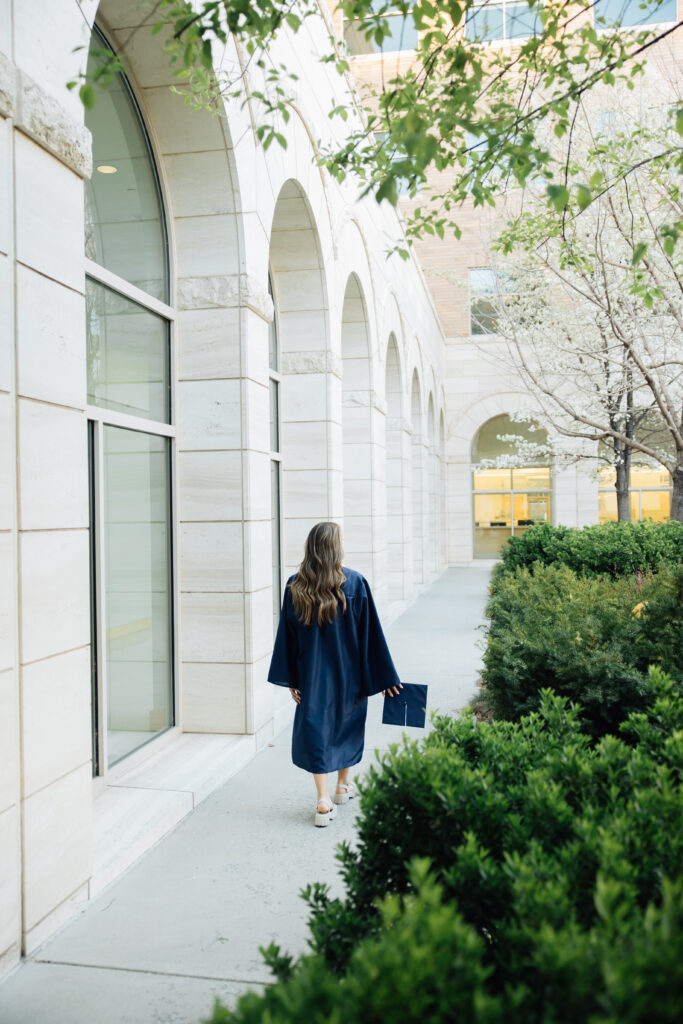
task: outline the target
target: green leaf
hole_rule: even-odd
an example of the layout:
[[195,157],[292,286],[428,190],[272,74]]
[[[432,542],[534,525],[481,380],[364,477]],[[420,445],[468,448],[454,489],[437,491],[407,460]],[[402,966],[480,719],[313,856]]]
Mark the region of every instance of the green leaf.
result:
[[384,180],[381,184],[376,193],[376,199],[378,203],[385,199],[386,199],[390,202],[392,206],[397,206],[398,196],[396,181],[391,177]]
[[95,106],[97,97],[96,96],[96,92],[92,85],[84,84],[79,88],[79,96],[83,105],[87,109],[91,109]]
[[585,210],[592,202],[592,194],[590,188],[582,184],[578,184],[576,187],[577,193],[577,201],[581,211]]
[[549,198],[557,212],[562,213],[566,208],[569,201],[569,193],[566,187],[552,184],[547,186],[546,190]]
[[677,110],[675,116],[675,130],[679,135],[683,135],[683,108]]
[[[634,266],[641,262],[647,251],[647,243],[641,242],[635,246],[632,256],[631,263]],[[651,306],[647,307],[651,309]]]

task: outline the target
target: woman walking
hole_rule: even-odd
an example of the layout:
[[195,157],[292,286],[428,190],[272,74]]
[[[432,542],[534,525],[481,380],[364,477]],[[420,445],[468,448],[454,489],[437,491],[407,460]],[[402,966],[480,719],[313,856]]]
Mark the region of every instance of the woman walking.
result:
[[[336,816],[336,804],[345,804],[356,792],[348,777],[349,768],[362,759],[368,696],[378,693],[398,694],[401,684],[386,643],[368,583],[360,573],[342,566],[341,532],[336,522],[321,522],[312,528],[306,540],[304,558],[297,573],[288,579],[268,677],[271,683],[288,687],[296,704],[292,741],[292,760],[297,766],[313,774],[317,792],[316,826],[325,826]],[[338,772],[333,803],[328,790],[328,773]]]

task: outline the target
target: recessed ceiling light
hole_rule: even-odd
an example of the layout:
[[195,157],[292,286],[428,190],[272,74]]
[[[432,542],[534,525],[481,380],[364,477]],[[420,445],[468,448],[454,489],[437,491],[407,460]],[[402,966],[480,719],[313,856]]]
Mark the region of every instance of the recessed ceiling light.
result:
[[118,170],[119,169],[112,165],[107,165],[103,164],[96,167],[97,171],[103,174],[112,174],[117,173]]

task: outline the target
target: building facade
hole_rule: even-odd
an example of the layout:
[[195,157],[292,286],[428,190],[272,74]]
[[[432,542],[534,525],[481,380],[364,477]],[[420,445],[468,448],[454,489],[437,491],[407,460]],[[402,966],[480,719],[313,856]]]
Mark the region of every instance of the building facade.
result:
[[[265,744],[290,719],[291,700],[265,680],[283,584],[300,562],[305,534],[321,518],[342,524],[347,563],[367,575],[385,621],[394,617],[447,566],[495,555],[501,536],[542,517],[575,525],[598,519],[597,481],[537,466],[526,478],[476,478],[471,466],[494,447],[499,424],[528,400],[453,330],[437,290],[422,271],[430,255],[386,258],[403,229],[392,207],[359,198],[352,180],[338,183],[316,164],[316,140],[340,141],[345,124],[326,115],[333,106],[358,104],[353,84],[319,61],[336,26],[326,3],[295,37],[284,33],[270,55],[299,75],[282,129],[288,146],[264,148],[257,140],[259,77],[233,45],[214,53],[216,67],[243,81],[243,94],[216,113],[193,109],[175,92],[162,38],[143,25],[145,0],[3,0],[0,4],[0,863],[0,972],[9,970]],[[88,112],[66,84],[105,46],[124,51],[126,69]]]

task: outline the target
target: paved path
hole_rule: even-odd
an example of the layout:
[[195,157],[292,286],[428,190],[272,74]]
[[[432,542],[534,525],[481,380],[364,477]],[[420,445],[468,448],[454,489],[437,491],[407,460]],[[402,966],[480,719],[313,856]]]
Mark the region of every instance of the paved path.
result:
[[[270,979],[257,948],[274,939],[292,953],[305,948],[306,913],[298,891],[312,880],[326,880],[336,893],[340,885],[333,852],[340,839],[352,839],[356,804],[340,807],[337,819],[326,829],[313,828],[313,787],[307,775],[290,765],[288,730],[225,785],[211,795],[173,831],[97,898],[74,920],[0,984],[0,1022],[6,1024],[196,1024],[209,1013],[215,994],[228,1003],[248,987],[259,987]],[[485,600],[489,571],[475,568],[450,569],[387,630],[390,647],[402,679],[430,683],[430,708],[452,713],[463,707],[475,692],[480,656],[478,627]],[[371,701],[363,767],[371,761],[374,751],[401,737],[398,730],[381,725],[381,697]]]

